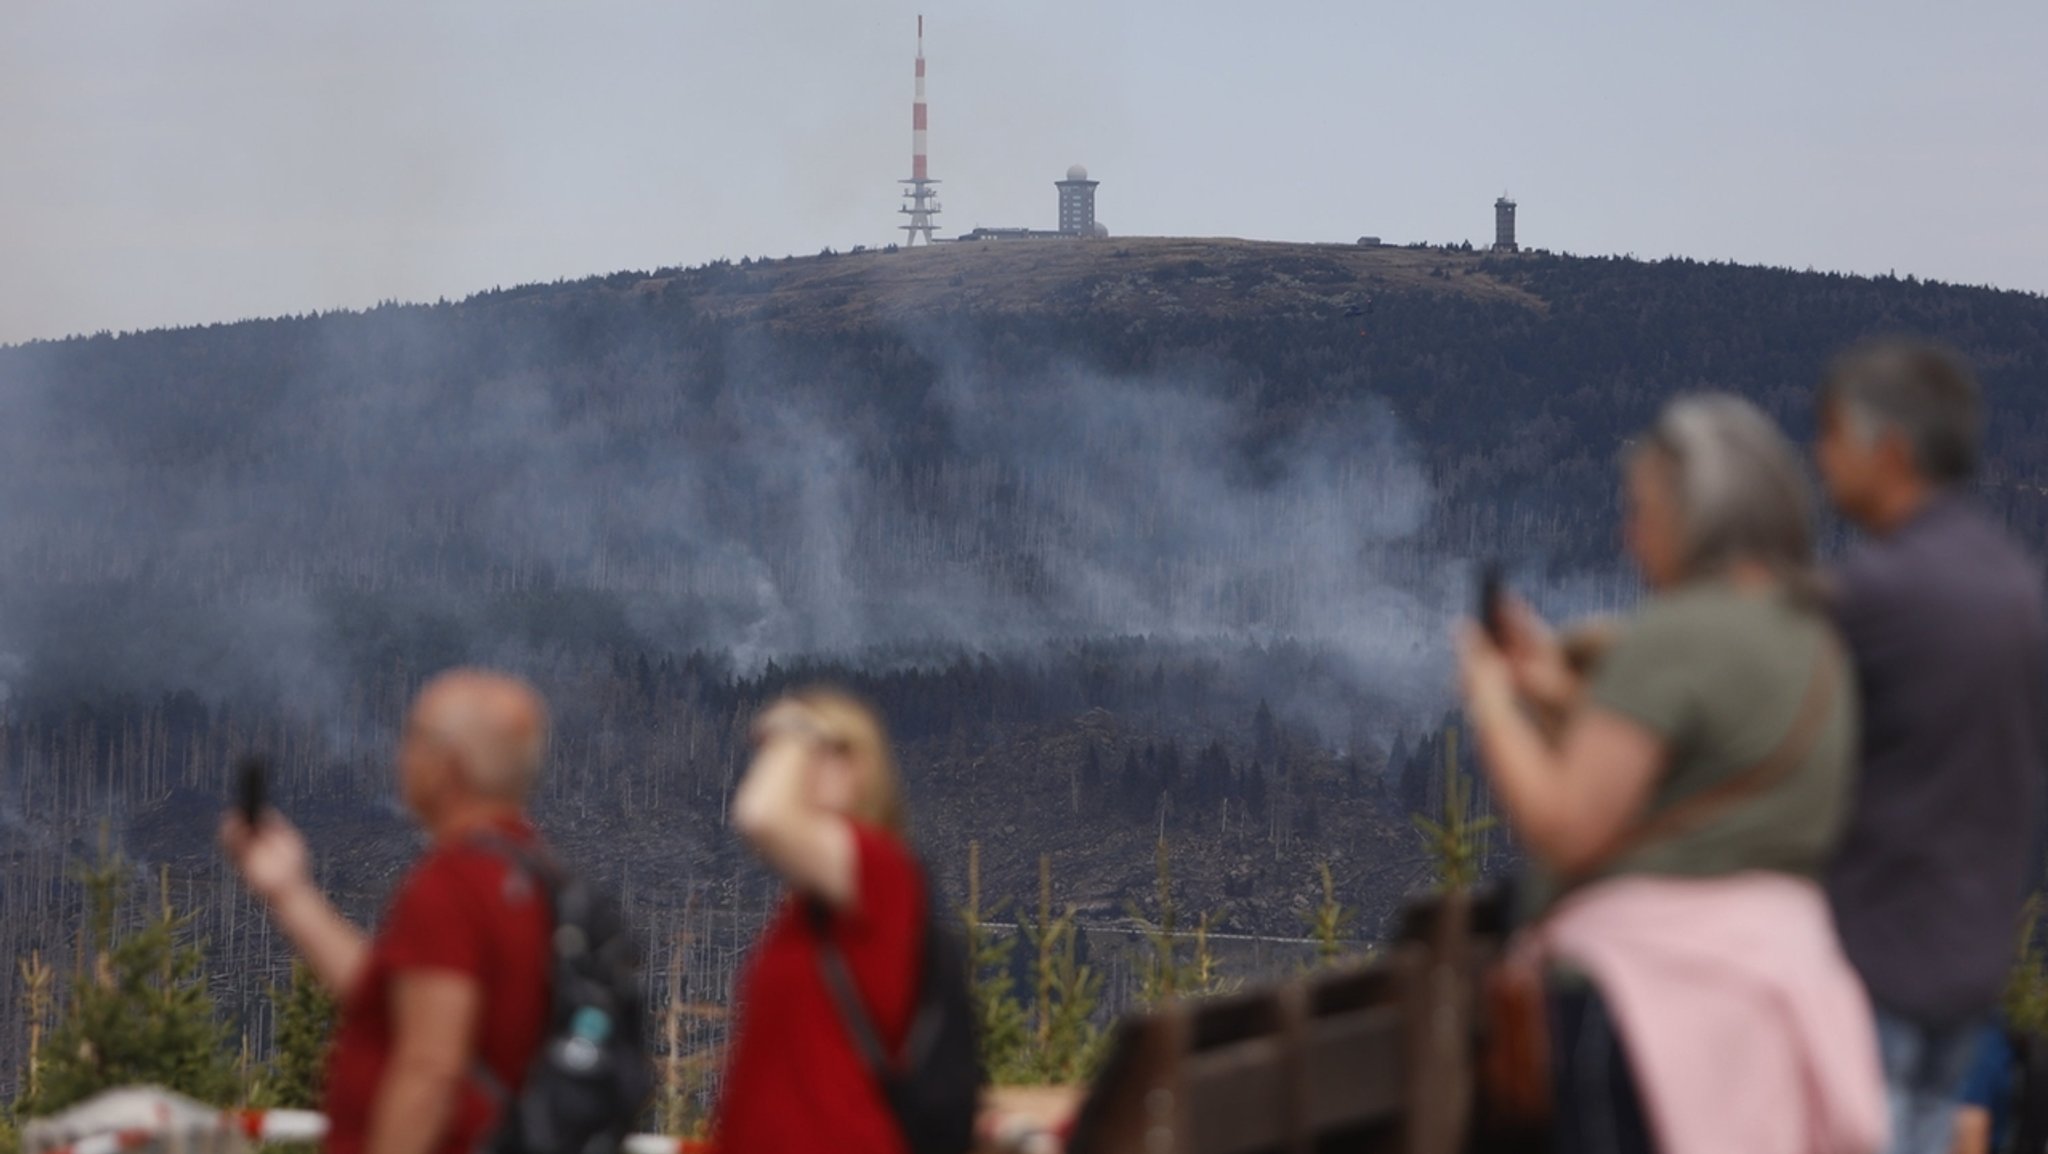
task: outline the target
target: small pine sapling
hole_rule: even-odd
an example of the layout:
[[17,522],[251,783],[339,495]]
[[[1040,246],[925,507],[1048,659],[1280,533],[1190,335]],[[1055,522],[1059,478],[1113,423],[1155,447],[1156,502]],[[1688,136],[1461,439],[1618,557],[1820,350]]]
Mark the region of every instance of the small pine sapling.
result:
[[1010,966],[1017,939],[990,934],[983,922],[998,911],[982,908],[979,841],[971,841],[969,845],[968,902],[961,912],[969,965],[968,978],[978,1016],[984,1069],[997,1084],[1028,1080],[1032,1076],[1031,1043],[1026,1011],[1014,994]]
[[336,1001],[303,961],[294,961],[287,985],[268,991],[274,1008],[273,1049],[265,1081],[269,1106],[312,1110],[321,1103],[327,1052],[336,1014]]
[[1310,932],[1316,943],[1315,967],[1327,966],[1338,960],[1342,954],[1354,915],[1337,900],[1333,875],[1327,863],[1318,863],[1322,895],[1319,904],[1308,913],[1307,920]]
[[1444,798],[1441,820],[1419,814],[1411,815],[1411,821],[1432,861],[1438,888],[1449,890],[1470,888],[1479,879],[1479,864],[1486,848],[1488,832],[1497,824],[1494,816],[1472,818],[1469,784],[1457,758],[1457,729],[1448,727],[1445,734]]

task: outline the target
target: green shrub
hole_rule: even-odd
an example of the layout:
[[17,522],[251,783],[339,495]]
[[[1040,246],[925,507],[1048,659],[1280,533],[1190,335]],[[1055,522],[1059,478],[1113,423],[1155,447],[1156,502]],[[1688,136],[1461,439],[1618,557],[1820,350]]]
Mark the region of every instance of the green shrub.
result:
[[91,951],[58,1022],[42,1050],[36,1083],[15,1107],[22,1116],[54,1114],[110,1087],[153,1083],[211,1104],[230,1105],[240,1100],[231,1035],[219,1018],[204,980],[204,952],[189,936],[189,918],[172,910],[165,881],[158,914],[138,925],[127,925],[122,915],[130,887],[127,867],[118,856],[103,856],[100,864],[85,873]]

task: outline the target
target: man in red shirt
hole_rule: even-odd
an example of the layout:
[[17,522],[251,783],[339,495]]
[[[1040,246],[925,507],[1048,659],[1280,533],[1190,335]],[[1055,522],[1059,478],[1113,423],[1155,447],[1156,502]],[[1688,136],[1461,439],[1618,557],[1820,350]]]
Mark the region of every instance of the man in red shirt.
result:
[[227,855],[323,984],[340,998],[342,1009],[328,1063],[325,1106],[329,1154],[472,1154],[495,1127],[500,1095],[516,1093],[545,1032],[549,996],[551,913],[538,883],[513,866],[493,843],[536,844],[524,807],[546,747],[546,710],[536,691],[518,680],[477,670],[442,674],[421,690],[408,717],[396,759],[401,798],[432,843],[428,852],[402,881],[373,938],[346,920],[312,883],[305,840],[280,814],[267,810],[254,829],[236,812],[224,818],[220,836]]

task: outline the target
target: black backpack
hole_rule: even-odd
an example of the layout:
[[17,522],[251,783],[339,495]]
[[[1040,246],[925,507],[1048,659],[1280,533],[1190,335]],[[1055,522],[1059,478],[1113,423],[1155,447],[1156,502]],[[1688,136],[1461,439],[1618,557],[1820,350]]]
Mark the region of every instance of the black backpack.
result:
[[920,862],[926,893],[925,933],[915,1007],[900,1055],[887,1055],[843,955],[829,934],[830,911],[820,903],[812,903],[813,924],[819,931],[821,968],[827,987],[862,1058],[875,1075],[912,1154],[966,1154],[974,1144],[975,1123],[982,1089],[987,1081],[980,1054],[977,1017],[970,988],[964,946],[949,920],[941,915],[942,902]]
[[476,843],[503,858],[544,891],[552,917],[552,978],[547,1032],[516,1098],[480,1063],[475,1076],[501,1105],[498,1129],[482,1143],[479,1154],[614,1154],[634,1127],[654,1087],[654,1070],[646,1047],[645,1008],[638,951],[615,904],[606,895],[560,867],[548,854],[492,836]]

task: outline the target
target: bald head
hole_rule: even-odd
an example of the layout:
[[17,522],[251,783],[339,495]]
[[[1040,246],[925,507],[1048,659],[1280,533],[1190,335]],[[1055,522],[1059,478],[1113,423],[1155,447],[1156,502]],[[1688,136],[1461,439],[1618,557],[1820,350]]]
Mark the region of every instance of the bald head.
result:
[[460,766],[464,784],[482,798],[511,803],[523,803],[537,778],[547,739],[546,706],[537,691],[520,679],[481,670],[463,669],[440,674],[426,684],[415,699],[407,726],[413,733],[448,752]]

